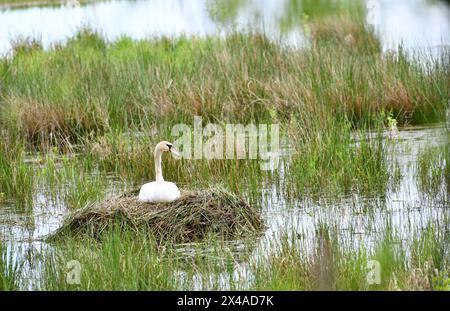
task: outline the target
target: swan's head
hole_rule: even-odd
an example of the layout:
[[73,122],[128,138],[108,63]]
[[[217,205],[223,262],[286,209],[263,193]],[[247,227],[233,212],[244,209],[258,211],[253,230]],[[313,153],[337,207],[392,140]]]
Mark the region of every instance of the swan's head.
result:
[[178,152],[173,148],[173,144],[167,141],[162,141],[158,143],[155,148],[155,152],[159,151],[160,152],[170,152],[175,155],[178,156],[179,156]]

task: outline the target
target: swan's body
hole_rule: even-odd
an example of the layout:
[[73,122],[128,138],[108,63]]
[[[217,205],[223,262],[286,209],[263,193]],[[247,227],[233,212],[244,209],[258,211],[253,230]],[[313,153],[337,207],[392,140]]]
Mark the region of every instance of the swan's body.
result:
[[139,201],[148,202],[171,202],[180,197],[180,192],[177,186],[173,183],[164,181],[162,174],[161,163],[161,159],[163,151],[167,151],[177,154],[172,148],[172,144],[163,140],[162,142],[158,143],[154,150],[155,165],[156,181],[144,184],[141,188],[138,197]]
[[177,186],[173,183],[164,181],[161,182],[155,181],[148,183],[144,184],[141,188],[138,199],[144,202],[172,202],[180,196],[180,192]]

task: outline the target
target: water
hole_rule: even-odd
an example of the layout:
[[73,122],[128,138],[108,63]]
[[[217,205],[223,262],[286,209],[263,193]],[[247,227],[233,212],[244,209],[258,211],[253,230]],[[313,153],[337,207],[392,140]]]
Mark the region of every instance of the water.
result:
[[[384,194],[375,193],[362,196],[355,194],[340,197],[314,198],[306,196],[288,200],[280,196],[275,184],[262,190],[263,201],[262,212],[267,228],[262,237],[252,246],[240,241],[234,241],[230,245],[238,258],[241,252],[250,253],[251,257],[269,256],[277,251],[282,236],[294,234],[298,237],[306,256],[313,254],[318,238],[316,229],[323,225],[329,227],[342,249],[355,250],[362,246],[370,249],[376,246],[376,242],[383,238],[384,232],[389,228],[395,233],[400,243],[409,241],[430,224],[447,223],[450,215],[447,205],[449,198],[443,198],[446,194],[445,189],[437,196],[430,197],[421,192],[417,183],[417,161],[419,153],[430,148],[447,144],[446,129],[442,127],[433,128],[412,128],[399,131],[393,139],[386,133],[387,154],[388,160],[400,170],[401,177],[398,183]],[[56,191],[42,183],[33,196],[32,211],[19,212],[12,204],[4,204],[0,210],[0,235],[7,243],[8,251],[13,259],[25,263],[24,269],[23,288],[34,289],[33,281],[40,277],[42,257],[55,250],[53,246],[44,242],[43,238],[60,227],[69,211],[63,198],[62,190]],[[247,283],[252,279],[246,262],[237,260],[236,277],[244,277]],[[123,185],[111,176],[108,194],[120,193]],[[195,246],[185,245],[178,249],[183,256],[195,255]],[[227,281],[228,275],[212,276],[210,281],[214,283],[214,277],[219,277],[225,289],[229,285]],[[201,287],[201,276],[196,286]]]
[[[188,1],[172,0],[142,0],[138,1],[110,1],[90,3],[83,5],[67,4],[60,6],[14,7],[0,6],[0,55],[8,54],[11,50],[11,41],[17,38],[31,37],[40,39],[45,49],[58,42],[63,42],[85,24],[99,30],[108,40],[113,40],[125,34],[136,39],[163,36],[174,37],[182,35],[191,36],[224,35],[231,30],[244,31],[251,29],[265,32],[269,37],[278,42],[296,46],[304,45],[307,41],[303,30],[304,14],[313,15],[325,15],[340,9],[339,1],[324,1],[332,6],[332,10],[321,7],[310,11],[311,0],[296,1],[282,0],[250,0],[234,1],[192,0]],[[444,49],[448,49],[450,42],[450,7],[446,2],[421,0],[399,0],[395,1],[379,0],[368,3],[372,9],[368,11],[369,22],[373,24],[385,50],[396,48],[402,42],[407,49],[422,50],[437,55]]]

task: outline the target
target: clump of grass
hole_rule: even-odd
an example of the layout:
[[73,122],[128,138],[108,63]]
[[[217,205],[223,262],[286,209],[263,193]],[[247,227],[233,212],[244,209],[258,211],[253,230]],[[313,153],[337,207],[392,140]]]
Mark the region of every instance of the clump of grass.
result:
[[5,245],[4,241],[0,241],[0,291],[17,290],[19,289],[19,280],[20,268],[15,258],[10,255],[13,253],[8,253]]
[[308,24],[308,28],[311,34],[313,44],[328,44],[332,45],[336,48],[341,48],[360,53],[368,54],[379,53],[381,49],[380,41],[378,39],[372,29],[368,28],[363,21],[358,19],[351,19],[347,16],[341,16],[339,17],[333,16],[314,20]]
[[442,146],[429,148],[423,151],[418,155],[417,180],[419,190],[424,193],[431,196],[435,196],[440,193],[444,194],[444,199],[448,187],[446,178],[447,174],[449,146],[446,143]]
[[[412,243],[411,273],[408,281],[410,289],[418,289],[428,287],[429,289],[450,291],[450,279],[449,270],[450,262],[449,257],[450,247],[449,249],[450,235],[448,230],[440,230],[436,224],[431,224],[423,229],[419,237],[414,237]],[[447,223],[449,219],[444,219],[444,228]]]
[[44,157],[37,157],[37,162],[42,163],[37,170],[38,181],[44,183],[46,188],[50,190],[51,195],[56,194],[62,197],[68,207],[73,210],[85,206],[87,202],[93,202],[104,196],[108,185],[108,179],[106,175],[97,171],[88,157],[78,155],[73,152],[69,154],[59,154],[57,146],[48,150]]
[[36,51],[41,51],[43,48],[41,41],[35,38],[29,37],[16,37],[12,42],[12,49],[13,55],[25,55],[30,54]]
[[91,132],[101,132],[109,126],[105,122],[105,114],[104,109],[97,103],[93,103],[89,110],[85,110],[78,106],[81,102],[72,102],[64,106],[58,104],[54,105],[50,103],[40,102],[28,97],[13,96],[6,98],[6,103],[2,110],[3,114],[2,120],[6,127],[14,126],[16,132],[27,142],[30,147],[37,147],[38,149],[45,150],[52,146],[57,146],[63,148],[78,141],[80,137]]
[[[137,236],[135,232],[125,232],[111,229],[104,237],[101,243],[96,243],[91,240],[72,238],[67,237],[59,247],[59,252],[52,257],[48,256],[45,261],[43,272],[44,276],[41,280],[41,286],[47,290],[179,290],[183,282],[175,272],[179,266],[177,257],[173,255],[173,248],[158,244],[152,236],[147,234],[141,234]],[[66,280],[67,273],[66,264],[72,260],[77,260],[80,264],[80,284],[72,284]]]
[[385,155],[385,146],[379,128],[375,128],[371,131],[363,130],[352,132],[350,121],[330,121],[331,123],[319,131],[303,131],[302,135],[296,137],[292,140],[294,149],[292,153],[291,161],[286,162],[285,169],[290,172],[286,177],[288,194],[292,191],[294,195],[302,192],[314,194],[321,193],[348,193],[352,191],[363,192],[383,192],[388,188],[390,175],[388,171],[388,164]]
[[32,194],[34,183],[34,173],[32,167],[25,162],[25,152],[22,146],[19,144],[8,142],[8,139],[3,139],[0,143],[0,195],[10,199],[14,198],[19,205],[24,206],[31,202]]
[[75,36],[68,41],[68,47],[73,45],[78,46],[89,49],[90,48],[95,50],[102,51],[106,49],[107,45],[106,41],[99,32],[89,27],[82,27],[75,35]]
[[100,203],[89,205],[73,214],[53,236],[53,238],[63,237],[67,235],[86,236],[98,239],[112,227],[118,226],[124,229],[143,230],[148,230],[160,240],[168,240],[178,242],[188,242],[200,240],[211,234],[219,235],[225,238],[237,237],[260,232],[264,227],[259,211],[249,206],[243,199],[224,190],[214,188],[207,190],[186,192],[178,199],[169,203],[146,203],[138,201],[136,191],[127,193],[119,197],[113,198]]

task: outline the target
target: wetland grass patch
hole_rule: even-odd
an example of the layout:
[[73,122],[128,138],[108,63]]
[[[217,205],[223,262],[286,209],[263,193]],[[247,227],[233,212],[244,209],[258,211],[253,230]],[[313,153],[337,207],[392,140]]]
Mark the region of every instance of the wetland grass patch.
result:
[[[449,232],[438,232],[436,226],[430,225],[421,232],[411,241],[402,243],[400,238],[388,228],[385,234],[377,239],[374,248],[369,248],[363,245],[356,249],[348,249],[342,246],[335,234],[327,228],[317,229],[313,255],[309,255],[302,247],[301,241],[295,238],[295,234],[283,238],[278,252],[254,263],[253,269],[255,277],[254,282],[251,288],[257,290],[406,290],[450,290],[449,262],[446,256],[449,251],[448,244]],[[372,268],[370,264],[371,260],[377,260],[380,265],[380,282],[368,282],[368,275]]]
[[7,251],[6,244],[2,239],[0,242],[0,291],[18,290],[20,285],[20,267],[17,259],[12,257],[12,253]]
[[[388,229],[386,233],[376,238],[374,248],[363,245],[356,249],[350,249],[344,246],[334,231],[322,226],[314,236],[312,253],[308,246],[294,231],[274,242],[277,246],[269,253],[265,253],[258,256],[248,256],[238,262],[236,254],[231,253],[228,243],[215,239],[207,241],[211,247],[206,248],[200,244],[191,244],[191,255],[184,253],[170,241],[160,242],[152,235],[114,229],[106,231],[101,244],[90,240],[68,237],[55,256],[46,258],[44,276],[41,280],[43,288],[55,290],[184,290],[188,289],[213,290],[227,289],[244,290],[449,290],[450,279],[448,273],[448,233],[437,232],[438,228],[429,226],[413,240],[400,243],[400,238]],[[66,262],[73,259],[80,261],[82,268],[81,282],[77,285],[67,284],[64,279]],[[377,260],[381,266],[379,283],[369,283],[370,260]]]
[[25,149],[19,144],[10,143],[5,139],[0,140],[0,204],[3,199],[14,199],[19,206],[26,207],[31,203],[32,194],[34,185],[34,172],[32,166],[31,166],[25,162]]
[[[334,33],[340,27],[327,23],[320,23],[322,28],[314,31],[314,45],[300,49],[282,48],[260,34],[232,34],[224,39],[212,37],[201,39],[158,39],[134,41],[125,37],[109,43],[98,34],[88,29],[82,30],[65,44],[49,50],[35,50],[16,54],[12,59],[4,58],[0,60],[0,73],[2,77],[1,114],[0,122],[8,133],[20,133],[30,147],[40,148],[48,144],[55,144],[55,136],[60,144],[77,142],[90,135],[100,136],[112,129],[123,132],[148,130],[158,124],[188,123],[196,115],[202,116],[204,120],[240,123],[255,122],[270,122],[289,123],[293,118],[307,130],[313,130],[312,120],[321,127],[330,115],[349,119],[354,126],[360,126],[382,111],[391,111],[400,125],[443,121],[447,98],[448,66],[435,59],[428,59],[422,67],[418,59],[406,57],[401,51],[394,55],[384,55],[378,50],[374,34],[361,23],[346,18],[343,33]],[[354,37],[358,45],[365,48],[355,50],[342,38],[347,32]]]
[[450,154],[450,144],[447,143],[441,146],[429,148],[420,152],[418,156],[418,172],[416,181],[421,192],[432,197],[442,197],[444,200],[448,194],[448,190],[450,186],[448,178]]

